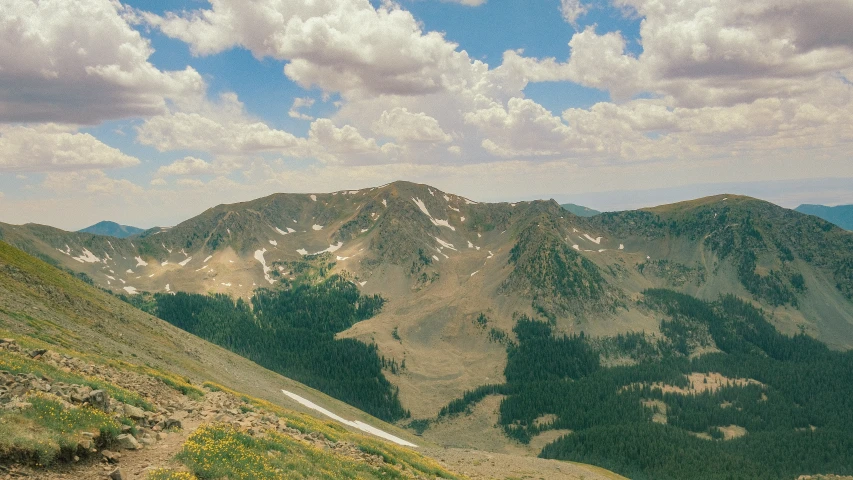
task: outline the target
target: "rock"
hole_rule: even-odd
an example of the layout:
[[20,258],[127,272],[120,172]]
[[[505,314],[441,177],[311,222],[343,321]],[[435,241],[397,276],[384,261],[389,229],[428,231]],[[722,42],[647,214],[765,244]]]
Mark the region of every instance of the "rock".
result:
[[168,433],[162,432],[157,432],[156,435],[156,440],[160,441],[164,440],[168,437]]
[[116,437],[118,444],[124,449],[134,450],[140,448],[140,444],[132,435],[128,434],[121,434]]
[[40,356],[45,354],[48,350],[46,349],[35,349],[37,350],[32,350],[28,355],[32,358],[36,358]]
[[114,463],[112,464],[118,463],[120,458],[121,458],[121,454],[116,452],[113,452],[109,450],[103,450],[101,453],[104,459],[105,459],[110,463]]
[[120,468],[117,468],[109,474],[109,478],[112,480],[123,480],[123,476],[121,472]]
[[103,390],[95,390],[88,394],[86,401],[92,406],[106,412],[109,410],[110,403],[109,394]]
[[173,428],[181,429],[182,428],[182,424],[180,420],[173,418],[168,418],[164,423],[164,429],[168,429]]
[[145,412],[140,408],[130,405],[124,404],[124,415],[133,419],[137,420],[145,418]]

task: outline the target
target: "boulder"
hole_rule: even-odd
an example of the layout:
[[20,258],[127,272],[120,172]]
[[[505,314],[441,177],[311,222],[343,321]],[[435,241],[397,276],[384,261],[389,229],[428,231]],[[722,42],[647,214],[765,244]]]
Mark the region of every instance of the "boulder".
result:
[[104,459],[113,464],[118,463],[121,456],[121,454],[119,453],[108,450],[103,450],[101,453]]
[[124,415],[132,419],[137,420],[145,418],[145,412],[140,408],[131,405],[125,404],[124,407]]
[[103,390],[95,390],[90,392],[86,400],[89,404],[98,409],[106,412],[109,411],[110,401],[109,394]]
[[140,448],[140,444],[132,435],[128,434],[121,434],[116,437],[117,442],[121,448],[131,450],[135,450]]
[[124,478],[120,469],[121,468],[117,468],[109,474],[109,478],[112,480],[123,480]]

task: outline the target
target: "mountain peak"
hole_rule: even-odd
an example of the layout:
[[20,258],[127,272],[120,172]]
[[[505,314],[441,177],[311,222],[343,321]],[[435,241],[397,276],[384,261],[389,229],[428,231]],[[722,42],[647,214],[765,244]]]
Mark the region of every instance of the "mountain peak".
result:
[[126,238],[144,231],[143,229],[131,226],[123,225],[110,221],[102,221],[78,231],[79,233],[89,233],[99,235],[110,236],[118,238]]

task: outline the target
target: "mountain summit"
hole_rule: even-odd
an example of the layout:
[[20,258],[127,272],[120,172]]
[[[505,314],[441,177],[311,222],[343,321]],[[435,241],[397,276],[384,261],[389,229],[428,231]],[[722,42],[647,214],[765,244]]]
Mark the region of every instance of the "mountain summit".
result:
[[144,231],[144,230],[136,227],[123,225],[110,221],[102,221],[93,225],[77,231],[81,233],[89,233],[99,235],[110,236],[118,238],[126,238],[135,235]]

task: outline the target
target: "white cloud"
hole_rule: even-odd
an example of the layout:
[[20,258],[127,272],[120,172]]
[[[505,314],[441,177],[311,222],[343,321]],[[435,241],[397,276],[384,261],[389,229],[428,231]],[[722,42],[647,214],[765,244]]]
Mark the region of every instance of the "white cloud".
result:
[[166,98],[177,98],[197,94],[205,87],[200,75],[189,66],[184,71],[164,72],[154,67],[148,60],[153,51],[149,43],[121,17],[119,3],[108,0],[2,0],[0,21],[0,122],[21,122],[48,121],[81,124],[92,124],[106,119],[153,114],[164,111]]
[[479,6],[484,4],[488,1],[486,0],[443,0],[445,1],[453,3],[458,3],[467,6],[472,6],[474,7]]
[[245,111],[244,106],[233,93],[226,93],[221,95],[218,103],[202,102],[186,104],[174,111],[147,119],[137,130],[137,138],[140,143],[153,146],[160,151],[183,150],[192,150],[226,154],[242,154],[267,151],[302,157],[307,153],[305,141],[285,131],[271,128],[263,121],[251,118]]
[[580,0],[561,0],[560,10],[565,21],[576,28],[577,28],[577,19],[587,12],[587,6],[583,4]]
[[53,124],[33,125],[14,125],[0,126],[0,171],[37,172],[42,171],[75,170],[101,168],[117,168],[137,165],[139,160],[103,143],[92,135],[85,133],[78,133],[75,128]]
[[211,9],[177,15],[170,13],[163,17],[148,13],[141,15],[151,24],[156,26],[167,35],[186,41],[197,55],[209,55],[237,46],[247,47],[257,58],[270,57],[288,61],[284,74],[304,87],[318,86],[327,92],[340,92],[346,99],[384,94],[413,95],[463,88],[482,74],[486,67],[479,62],[472,62],[467,54],[437,32],[423,32],[421,25],[409,12],[390,2],[383,2],[383,6],[375,9],[368,0],[325,0],[314,2],[297,2],[282,0],[261,0],[250,2],[235,0],[214,0]]
[[309,137],[313,144],[332,154],[354,155],[378,153],[380,148],[375,139],[363,137],[356,128],[346,125],[340,128],[334,125],[332,121],[328,119],[319,119],[312,123],[310,128]]
[[192,179],[182,178],[176,181],[177,185],[184,187],[193,188],[201,188],[205,186],[205,184],[203,181],[196,179]]
[[89,195],[120,196],[139,195],[143,193],[143,189],[127,179],[115,179],[108,177],[102,170],[91,170],[79,172],[51,172],[47,173],[41,187],[56,194],[75,196],[81,194]]
[[173,175],[178,176],[186,176],[195,175],[212,174],[214,170],[211,164],[201,159],[189,156],[162,167],[156,171],[156,176],[160,177]]
[[316,101],[312,98],[304,98],[298,97],[294,99],[294,100],[290,110],[289,109],[288,115],[293,118],[309,121],[315,120],[314,118],[300,111],[301,109],[305,108],[309,108],[313,106]]
[[437,120],[423,112],[417,113],[410,113],[406,107],[397,107],[383,112],[378,120],[373,123],[373,131],[380,135],[391,137],[401,142],[436,143],[449,143],[453,138],[442,130]]
[[151,180],[150,185],[156,187],[166,186],[168,183],[165,179],[161,178],[155,178]]

